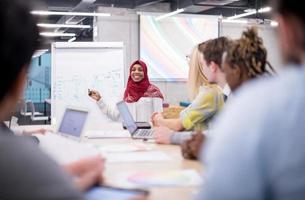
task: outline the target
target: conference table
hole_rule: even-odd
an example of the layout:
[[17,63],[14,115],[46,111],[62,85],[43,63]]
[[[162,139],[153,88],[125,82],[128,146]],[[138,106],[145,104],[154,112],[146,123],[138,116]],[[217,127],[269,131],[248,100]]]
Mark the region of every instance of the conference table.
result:
[[[98,139],[90,139],[83,137],[81,142],[86,143],[94,144],[102,146],[105,145],[127,145],[125,144],[134,145],[142,145],[154,148],[154,149],[162,152],[167,155],[171,159],[164,161],[142,162],[131,162],[109,163],[106,160],[106,168],[104,174],[104,184],[117,187],[121,187],[122,185],[117,179],[117,174],[123,173],[152,172],[164,172],[172,170],[184,170],[189,169],[194,170],[200,174],[202,174],[202,166],[200,162],[196,161],[186,160],[182,157],[181,152],[180,146],[174,145],[162,145],[156,144],[152,141],[135,140],[130,138],[120,138]],[[166,199],[179,200],[193,199],[198,192],[198,186],[190,186],[186,187],[182,186],[176,187],[170,187],[150,187],[146,188],[150,194],[148,199],[155,200],[162,200]],[[87,127],[88,130],[117,130],[122,129],[121,124],[117,123],[112,123],[108,124],[103,124],[98,126],[91,127]],[[43,126],[20,126],[21,129],[26,130],[33,130],[39,128],[44,128],[56,130],[51,126]]]

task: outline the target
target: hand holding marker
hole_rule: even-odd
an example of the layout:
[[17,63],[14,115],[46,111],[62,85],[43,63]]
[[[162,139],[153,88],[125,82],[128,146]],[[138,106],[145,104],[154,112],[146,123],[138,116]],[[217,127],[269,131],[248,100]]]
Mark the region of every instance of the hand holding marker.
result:
[[102,97],[98,91],[88,89],[88,95],[93,99],[97,101],[99,101]]

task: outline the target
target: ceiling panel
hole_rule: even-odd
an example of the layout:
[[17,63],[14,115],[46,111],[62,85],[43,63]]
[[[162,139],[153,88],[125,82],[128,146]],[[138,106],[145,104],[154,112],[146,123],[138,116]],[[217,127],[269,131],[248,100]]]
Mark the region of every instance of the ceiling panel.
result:
[[[267,0],[36,0],[38,3],[36,9],[42,10],[59,11],[67,11],[90,12],[94,11],[99,6],[112,7],[136,9],[147,6],[147,8],[151,7],[155,4],[167,2],[170,3],[172,10],[183,7],[185,9],[185,13],[194,14],[201,14],[216,15],[231,16],[235,14],[243,13],[246,8],[259,8],[267,5]],[[54,16],[40,18],[40,22],[47,23],[65,23],[68,21],[75,23],[76,22],[87,25],[92,25],[93,21],[92,17],[81,18],[79,17],[72,17]],[[92,29],[57,29],[57,31],[62,31],[76,33],[78,37],[76,38],[81,41],[92,39]],[[67,41],[68,38],[57,38],[49,39],[49,41]],[[261,15],[257,18],[271,18],[267,15]],[[44,29],[48,31],[54,31],[54,29]]]

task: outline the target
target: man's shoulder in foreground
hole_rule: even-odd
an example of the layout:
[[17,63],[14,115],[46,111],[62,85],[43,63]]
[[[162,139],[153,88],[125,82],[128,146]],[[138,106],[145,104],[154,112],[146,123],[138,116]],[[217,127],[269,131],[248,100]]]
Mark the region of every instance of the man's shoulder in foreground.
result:
[[215,124],[212,138],[203,150],[202,155],[205,155],[205,163],[207,167],[205,173],[206,182],[202,189],[202,196],[208,199],[266,199],[270,194],[273,199],[298,199],[305,194],[305,157],[303,156],[305,152],[305,136],[304,132],[305,128],[304,118],[305,106],[305,90],[301,90],[305,83],[305,68],[293,68],[282,72],[279,76],[262,80],[254,81],[244,86],[236,95],[233,101],[231,101],[220,115]]
[[[21,137],[18,137],[11,134],[4,134],[0,133],[0,186],[0,199],[39,199],[44,200],[46,199],[51,200],[82,199],[82,195],[74,186],[70,177],[52,160],[45,154],[41,152],[37,145]],[[1,133],[4,130],[0,130]]]

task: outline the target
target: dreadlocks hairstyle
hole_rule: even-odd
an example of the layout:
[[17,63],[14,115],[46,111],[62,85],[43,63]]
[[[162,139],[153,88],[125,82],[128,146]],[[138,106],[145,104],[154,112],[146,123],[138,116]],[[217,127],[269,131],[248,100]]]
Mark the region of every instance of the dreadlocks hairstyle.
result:
[[[253,27],[243,32],[241,38],[235,41],[231,44],[229,49],[226,54],[225,58],[225,62],[229,64],[232,67],[243,67],[248,74],[249,78],[254,78],[259,75],[268,74],[270,75],[276,72],[267,60],[267,51],[263,44],[262,38],[258,36],[257,29]],[[266,66],[268,66],[273,73],[266,69]]]

